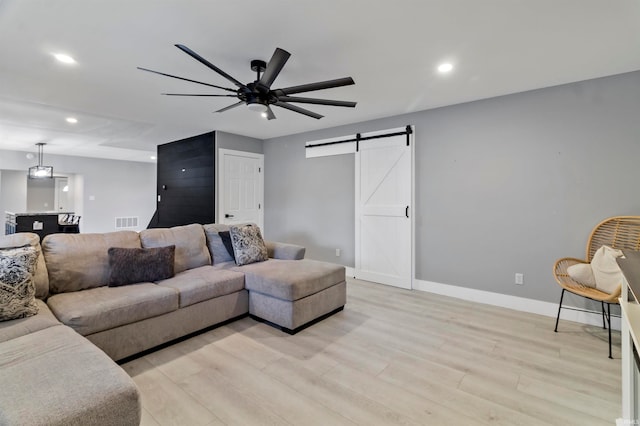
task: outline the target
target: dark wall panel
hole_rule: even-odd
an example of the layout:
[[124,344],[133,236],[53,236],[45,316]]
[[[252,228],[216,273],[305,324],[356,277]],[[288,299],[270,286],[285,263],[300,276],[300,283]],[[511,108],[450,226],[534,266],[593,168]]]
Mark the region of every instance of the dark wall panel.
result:
[[149,227],[167,227],[197,223],[205,224],[215,222],[215,131],[205,134],[192,137],[158,146],[157,175],[157,194],[159,198],[157,205],[157,213]]

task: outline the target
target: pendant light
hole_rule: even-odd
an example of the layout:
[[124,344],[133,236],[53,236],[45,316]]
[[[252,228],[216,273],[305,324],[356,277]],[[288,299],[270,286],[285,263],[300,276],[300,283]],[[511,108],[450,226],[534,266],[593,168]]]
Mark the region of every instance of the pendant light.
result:
[[35,179],[49,178],[53,178],[53,166],[46,166],[42,165],[43,155],[43,148],[46,143],[42,142],[35,144],[38,148],[38,165],[28,168],[28,178]]

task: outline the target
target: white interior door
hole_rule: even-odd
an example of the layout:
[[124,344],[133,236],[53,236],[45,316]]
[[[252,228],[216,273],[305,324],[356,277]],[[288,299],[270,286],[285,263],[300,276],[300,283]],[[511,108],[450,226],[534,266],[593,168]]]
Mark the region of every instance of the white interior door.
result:
[[356,158],[356,278],[411,289],[413,276],[412,207],[413,190],[412,183],[412,144],[407,145],[407,135],[367,140],[360,142]]
[[263,230],[263,178],[264,174],[263,155],[239,151],[220,149],[219,170],[219,196],[218,223],[230,224],[250,222],[256,223]]

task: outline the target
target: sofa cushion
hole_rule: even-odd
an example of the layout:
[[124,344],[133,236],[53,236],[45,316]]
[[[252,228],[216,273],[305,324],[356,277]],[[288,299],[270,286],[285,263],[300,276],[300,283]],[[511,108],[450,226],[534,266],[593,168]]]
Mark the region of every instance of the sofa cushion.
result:
[[42,244],[43,251],[47,266],[51,293],[73,292],[84,289],[94,288],[108,285],[110,272],[108,253],[109,247],[140,248],[140,241],[137,231],[119,231],[110,233],[96,234],[51,234],[45,237]]
[[37,314],[38,308],[35,302],[35,286],[33,278],[35,271],[38,257],[38,253],[35,247],[30,245],[12,248],[0,248],[0,321],[11,320],[31,316]]
[[233,261],[235,261],[226,248],[219,234],[221,232],[229,232],[229,226],[224,224],[215,224],[202,225],[205,232],[208,248],[212,257],[212,262],[214,265],[219,263]]
[[250,291],[255,291],[281,299],[291,301],[300,299],[328,288],[345,280],[345,266],[305,259],[299,260],[285,260],[269,259],[268,261],[241,266],[236,266],[231,269],[245,273],[245,288]]
[[211,258],[207,247],[205,234],[202,225],[198,224],[190,224],[192,225],[179,226],[168,228],[147,229],[140,232],[140,239],[143,247],[147,248],[152,247],[159,247],[171,245],[175,245],[175,263],[174,272],[177,273],[190,269],[211,264]]
[[23,246],[28,244],[34,246],[38,252],[38,259],[34,276],[34,281],[36,289],[36,298],[45,299],[49,291],[49,283],[48,274],[40,243],[40,237],[34,233],[25,232],[23,233],[19,233],[0,236],[0,248],[16,247]]
[[38,312],[36,315],[23,318],[0,322],[0,342],[2,342],[46,328],[61,324],[42,300],[36,298],[35,302],[38,308]]
[[177,290],[180,294],[180,308],[200,302],[236,292],[244,289],[244,274],[238,272],[216,268],[210,265],[192,269],[182,272],[171,278],[157,282],[158,286],[167,287]]
[[125,248],[113,247],[108,249],[109,263],[111,270],[108,285],[112,287],[143,282],[150,282],[170,278],[174,276],[174,268],[175,248],[174,244],[169,246],[153,248]]
[[268,259],[268,252],[259,228],[256,224],[247,224],[238,226],[232,225],[229,230],[234,252],[235,263],[240,266],[252,263],[264,261]]
[[174,289],[158,286],[152,283],[140,283],[140,284],[115,287],[102,287],[74,292],[58,294],[49,298],[47,302],[52,311],[62,323],[69,326],[82,335],[87,335],[164,314],[178,309],[179,299],[178,292]]
[[65,326],[57,325],[4,342],[0,348],[0,425],[13,425],[83,426],[88,425],[138,425],[141,418],[141,405],[140,396],[132,379],[103,352],[84,338]]

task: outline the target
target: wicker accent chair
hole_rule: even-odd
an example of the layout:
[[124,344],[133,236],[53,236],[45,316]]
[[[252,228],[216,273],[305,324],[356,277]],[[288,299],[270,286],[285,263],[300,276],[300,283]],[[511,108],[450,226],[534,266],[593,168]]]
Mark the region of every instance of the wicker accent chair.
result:
[[[610,303],[617,304],[621,293],[621,287],[611,295],[591,287],[585,286],[571,278],[566,271],[569,266],[581,263],[590,263],[596,251],[603,245],[618,249],[640,250],[640,216],[619,216],[606,219],[597,225],[590,234],[586,249],[586,260],[574,258],[563,258],[556,261],[553,270],[554,276],[562,290],[554,332],[557,332],[558,324],[565,291],[602,303],[603,328],[609,328],[609,358],[612,358],[611,345]],[[605,313],[605,303],[607,308]]]

